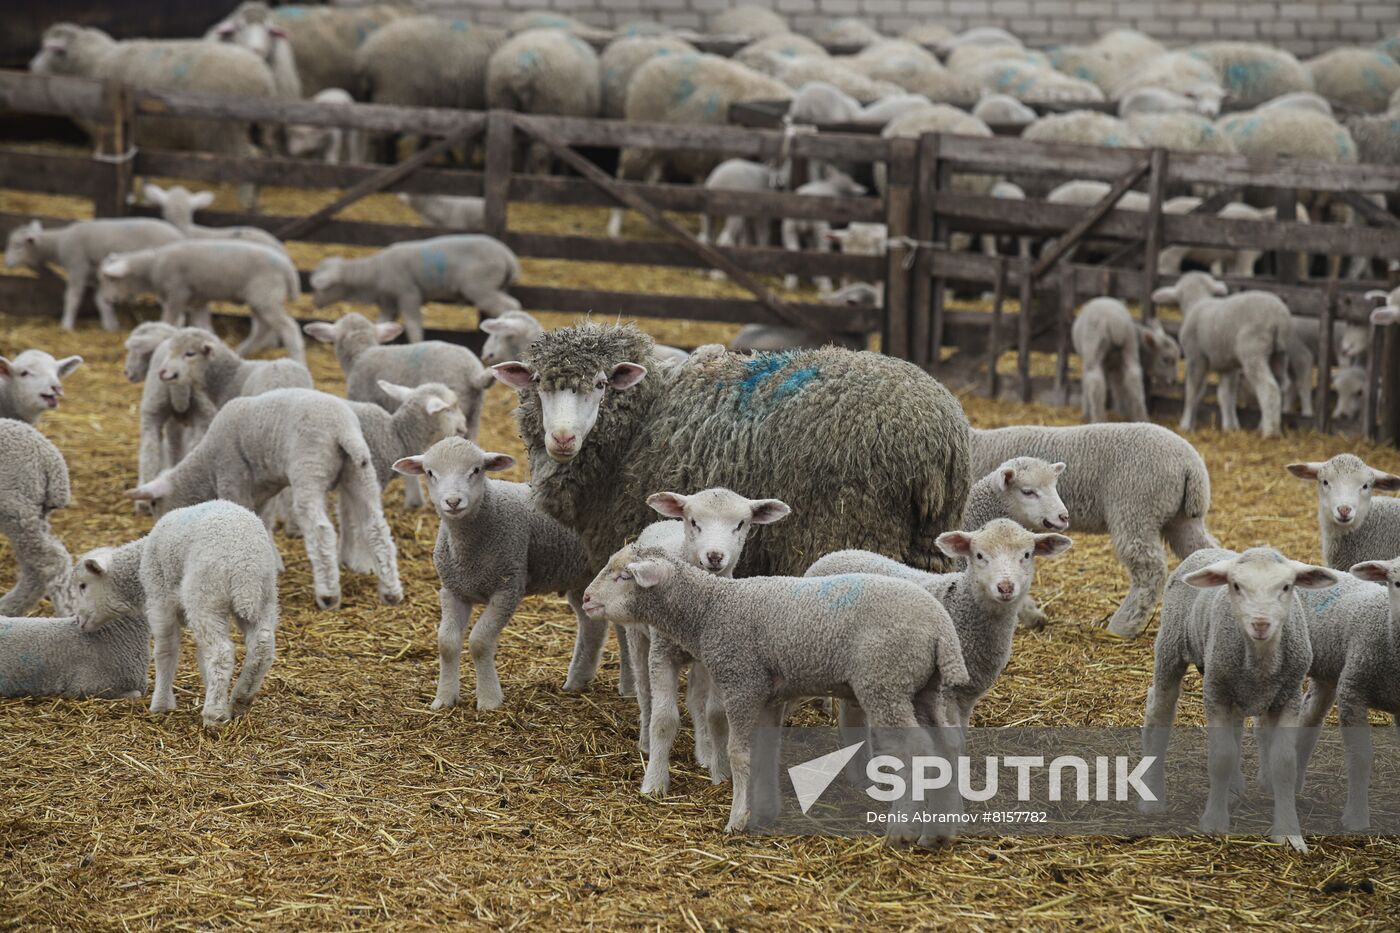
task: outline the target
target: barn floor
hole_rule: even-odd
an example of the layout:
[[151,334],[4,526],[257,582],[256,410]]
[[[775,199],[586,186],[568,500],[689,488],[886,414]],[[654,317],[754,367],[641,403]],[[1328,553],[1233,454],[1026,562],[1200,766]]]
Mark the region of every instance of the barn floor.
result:
[[[178,712],[153,718],[138,701],[0,700],[0,929],[501,927],[763,929],[960,926],[969,929],[1288,925],[1301,928],[1391,927],[1400,912],[1400,841],[1314,838],[1310,854],[1295,854],[1256,838],[966,840],[940,853],[888,851],[875,839],[739,837],[721,832],[730,799],[679,754],[671,798],[642,799],[633,701],[616,695],[617,657],[611,646],[594,689],[578,696],[560,691],[573,638],[573,615],[559,598],[528,599],[502,640],[499,661],[507,699],[504,710],[429,712],[436,676],[437,585],[430,559],[437,519],[403,511],[396,487],[386,496],[407,597],[399,608],[377,605],[372,577],[347,573],[343,611],[315,611],[301,542],[285,540],[277,662],[250,715],[213,739],[199,730],[197,671],[187,642],[177,685]],[[1042,633],[1018,633],[1011,666],[976,712],[979,726],[1137,726],[1150,677],[1150,636],[1125,644],[1100,628],[1127,587],[1105,537],[1073,534],[1076,548],[1042,570],[1035,593],[1053,621]],[[34,346],[87,359],[69,382],[63,407],[40,423],[68,458],[76,503],[54,515],[54,527],[73,552],[132,539],[150,526],[120,495],[134,481],[139,390],[121,378],[122,338],[86,325],[76,333],[0,313],[0,353]],[[1353,450],[1381,469],[1400,470],[1400,452],[1304,432],[1273,440],[1201,431],[1191,437],[1209,463],[1215,488],[1210,527],[1228,548],[1270,544],[1301,560],[1319,560],[1313,489],[1286,475],[1282,464]],[[973,424],[1074,423],[1075,411],[964,399]],[[482,446],[521,456],[509,392],[490,391],[482,427]],[[628,270],[630,288],[727,289],[684,272]],[[725,327],[652,323],[647,328],[661,340],[690,345],[727,336]],[[576,284],[607,271],[571,273],[567,264],[526,263],[528,279]],[[331,351],[314,345],[309,361],[321,389],[344,388]],[[555,212],[540,223],[601,226],[601,212]],[[54,212],[52,204],[0,193],[0,210]],[[1200,723],[1199,679],[1188,678],[1181,719]],[[0,586],[13,583],[13,558],[0,541]],[[437,311],[455,324],[467,324],[459,310]],[[298,247],[298,261],[310,264],[312,247]]]

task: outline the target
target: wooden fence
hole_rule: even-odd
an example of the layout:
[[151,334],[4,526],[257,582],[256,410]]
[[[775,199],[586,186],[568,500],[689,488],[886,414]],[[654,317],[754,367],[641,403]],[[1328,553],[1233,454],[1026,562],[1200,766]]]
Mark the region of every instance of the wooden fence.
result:
[[[1365,292],[1388,283],[1332,277],[1323,283],[1296,280],[1294,255],[1400,257],[1400,222],[1362,196],[1400,193],[1400,167],[1252,161],[1236,156],[1038,144],[1015,139],[930,136],[915,140],[846,133],[794,133],[738,127],[701,127],[366,105],[344,106],[133,90],[86,80],[0,72],[0,110],[68,116],[97,126],[97,151],[92,157],[0,149],[0,187],[90,197],[99,217],[126,214],[135,175],[341,190],[332,204],[303,218],[207,211],[200,218],[211,225],[252,224],[292,239],[375,246],[449,232],[429,227],[339,220],[335,213],[371,192],[394,191],[484,196],[487,228],[523,257],[721,270],[749,296],[716,298],[535,286],[511,289],[527,308],[743,323],[795,323],[833,335],[881,332],[883,351],[934,369],[994,359],[1004,347],[1017,349],[1020,395],[1032,398],[1031,353],[1044,350],[1058,354],[1058,387],[1067,394],[1069,327],[1078,300],[1103,293],[1138,299],[1150,318],[1158,253],[1169,244],[1273,250],[1280,275],[1246,280],[1250,286],[1277,292],[1300,316],[1361,322],[1370,312]],[[617,182],[580,154],[583,147],[691,150],[722,158],[879,164],[886,182],[878,196],[848,199],[708,190],[697,186]],[[152,117],[321,125],[434,137],[438,142],[398,165],[329,165],[289,160],[139,149],[141,118]],[[869,257],[752,247],[716,249],[673,222],[663,211],[886,224],[891,240],[887,256]],[[658,241],[510,230],[505,217],[510,202],[623,207],[640,212],[665,236]],[[964,176],[1004,176],[1045,186],[1064,179],[1096,179],[1110,183],[1109,195],[1088,210],[1038,201],[1012,202],[969,193],[954,181]],[[791,301],[772,291],[763,276],[843,276],[885,284],[883,308],[861,309]],[[1372,383],[1383,382],[1386,406],[1378,423],[1368,410],[1365,429],[1400,438],[1400,343],[1386,330],[1372,355]],[[1298,224],[1288,212],[1301,192],[1349,203],[1366,225]],[[0,307],[14,311],[51,309],[55,283],[0,276]],[[1273,191],[1281,212],[1274,222],[1220,219],[1213,212],[1245,189]],[[517,173],[511,156],[524,141],[543,146],[573,174],[548,176]],[[1010,236],[1020,247],[1012,257],[952,251],[949,239],[958,232]],[[452,145],[475,141],[484,147],[484,170],[457,170],[429,164]],[[997,294],[992,313],[954,309],[948,300],[950,289],[970,284]],[[1162,210],[1167,195],[1194,185],[1215,190],[1197,212],[1170,215]],[[1075,255],[1090,240],[1115,244],[1109,262],[1077,262]],[[1140,213],[1114,209],[1119,194],[1145,188],[1150,206]],[[1319,361],[1318,425],[1328,427],[1326,352]],[[1014,293],[1022,310],[1009,314],[1000,300]],[[1154,401],[1162,413],[1180,402],[1162,395]],[[1036,255],[1031,243],[1051,237],[1056,243]],[[0,215],[0,230],[26,218]],[[995,366],[989,366],[989,388],[997,390]],[[1322,327],[1324,352],[1332,329]]]

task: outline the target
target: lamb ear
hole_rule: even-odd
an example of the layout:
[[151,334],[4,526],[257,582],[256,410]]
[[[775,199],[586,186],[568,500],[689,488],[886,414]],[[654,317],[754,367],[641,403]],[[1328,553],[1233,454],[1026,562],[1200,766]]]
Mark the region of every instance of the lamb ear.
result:
[[1003,466],[998,468],[998,482],[1003,490],[1009,488],[1014,481],[1016,476],[1015,467]]
[[423,455],[402,458],[398,460],[393,464],[392,469],[396,472],[405,475],[423,475],[427,472],[423,464]]
[[1332,569],[1311,565],[1296,561],[1290,561],[1295,573],[1294,581],[1296,586],[1311,589],[1323,589],[1331,587],[1340,582],[1342,574]]
[[269,35],[274,38],[284,40],[288,39],[288,34],[286,30],[278,26],[269,26],[267,29]]
[[94,555],[84,558],[82,565],[85,570],[94,575],[99,576],[104,575],[108,570],[108,562],[106,558]]
[[1376,308],[1370,313],[1370,322],[1375,325],[1387,325],[1395,323],[1400,317],[1400,306],[1392,304]]
[[1062,474],[1067,468],[1067,463],[1063,462],[1057,462],[1050,464],[1053,471],[1057,476]]
[[1228,295],[1229,291],[1228,287],[1225,283],[1210,277],[1210,290],[1212,294],[1219,297],[1223,297]]
[[129,263],[123,258],[115,258],[103,263],[100,269],[100,274],[110,278],[121,278],[127,275],[129,271]]
[[529,389],[534,380],[534,372],[530,367],[523,363],[516,361],[508,361],[491,366],[491,371],[496,379],[510,387],[519,390]]
[[495,472],[505,470],[515,465],[516,461],[514,457],[501,453],[487,452],[482,467],[489,472]]
[[377,380],[377,384],[381,391],[396,401],[401,402],[405,402],[413,390],[411,388],[386,381],[387,380]]
[[469,385],[482,391],[489,389],[496,382],[496,376],[488,369],[475,376],[468,380]]
[[764,499],[751,502],[752,514],[751,522],[757,525],[770,524],[786,518],[791,512],[791,508],[785,503],[777,499]]
[[1389,582],[1389,564],[1381,561],[1371,561],[1354,564],[1350,569],[1348,573],[1359,579],[1371,582],[1385,584]]
[[970,533],[963,531],[951,531],[938,536],[935,543],[944,554],[950,557],[968,556],[972,550],[972,537]]
[[1186,575],[1182,581],[1193,587],[1200,588],[1207,588],[1224,586],[1228,584],[1228,571],[1233,564],[1233,560],[1226,560],[1205,567]]
[[77,355],[73,355],[61,359],[57,361],[57,370],[60,378],[65,378],[80,366],[84,361],[82,357]]
[[1384,491],[1394,491],[1400,488],[1400,476],[1398,476],[1373,469],[1372,476],[1372,485],[1375,490]]
[[199,210],[209,206],[215,201],[215,193],[208,191],[202,191],[193,194],[190,199],[191,207],[195,210]]
[[426,401],[425,406],[425,410],[428,415],[432,416],[455,407],[437,397],[429,397]]
[[1054,533],[1034,534],[1035,543],[1034,552],[1036,556],[1046,557],[1058,555],[1069,549],[1072,545],[1072,539],[1065,535]]
[[478,328],[483,332],[491,334],[503,333],[509,329],[507,322],[501,319],[487,318],[483,318],[479,323]]
[[203,356],[210,357],[213,355],[215,347],[214,343],[206,341],[201,347],[201,352]]
[[1175,286],[1165,286],[1155,290],[1152,294],[1152,302],[1159,304],[1174,304],[1179,302],[1179,297]]
[[670,577],[671,569],[669,564],[654,560],[646,560],[633,563],[627,565],[627,571],[632,574],[639,587],[646,588],[651,588],[666,581]]
[[303,330],[306,334],[319,342],[326,343],[334,343],[336,339],[336,329],[334,325],[326,322],[315,321],[303,325]]
[[147,183],[143,187],[143,194],[146,201],[155,206],[164,206],[167,199],[167,193],[161,188],[155,184]]
[[625,390],[634,386],[644,378],[647,373],[646,367],[630,362],[622,362],[613,367],[609,374],[608,380],[611,387],[617,390]]
[[10,361],[4,357],[0,357],[0,378],[4,378],[7,379],[12,377],[12,365]]
[[1158,337],[1156,333],[1148,327],[1144,326],[1140,328],[1142,345],[1149,350],[1154,350],[1158,348]]
[[376,336],[380,344],[388,343],[396,339],[403,331],[403,325],[398,322],[380,322],[375,324]]
[[168,484],[158,487],[161,482],[159,478],[150,482],[125,491],[125,496],[136,501],[154,501],[166,495]]
[[685,505],[687,500],[686,496],[672,492],[658,492],[647,497],[646,502],[653,510],[668,518],[677,519],[683,518]]
[[1293,475],[1303,479],[1315,481],[1318,479],[1318,474],[1320,469],[1324,464],[1320,462],[1301,462],[1287,465],[1286,469]]

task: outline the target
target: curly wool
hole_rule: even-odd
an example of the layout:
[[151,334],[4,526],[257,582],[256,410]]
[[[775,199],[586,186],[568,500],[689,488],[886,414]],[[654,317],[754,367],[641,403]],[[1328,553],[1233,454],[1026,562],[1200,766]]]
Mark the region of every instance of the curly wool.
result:
[[1299,159],[1346,163],[1357,162],[1357,146],[1347,128],[1328,115],[1312,110],[1288,108],[1262,108],[1233,114],[1217,120],[1217,127],[1230,137],[1240,154],[1252,157],[1287,155]]
[[622,38],[610,43],[603,52],[599,61],[601,80],[601,113],[604,118],[619,119],[624,118],[627,91],[632,78],[640,67],[652,58],[671,55],[698,54],[697,50],[688,42],[672,36],[637,36]]
[[1215,70],[1229,97],[1239,106],[1253,107],[1287,93],[1315,90],[1313,76],[1303,64],[1289,52],[1259,43],[1237,42],[1213,42],[1195,46],[1187,53],[1209,63]]
[[0,418],[0,461],[7,465],[0,475],[0,533],[9,539],[11,551],[19,563],[19,573],[13,589],[0,596],[0,616],[19,616],[31,611],[47,591],[59,611],[64,611],[62,594],[71,561],[67,548],[51,533],[48,514],[71,503],[71,489],[65,461],[58,449],[36,429],[21,421]]
[[435,16],[414,16],[393,21],[372,34],[354,54],[359,93],[374,103],[410,106],[423,106],[480,110],[486,107],[487,64],[492,54],[507,40],[504,30],[470,24],[460,19],[444,20]]
[[1306,67],[1313,77],[1317,93],[1336,106],[1365,113],[1381,112],[1387,110],[1392,95],[1400,90],[1400,64],[1390,55],[1374,49],[1350,48],[1336,48],[1306,62]]
[[747,497],[779,497],[792,506],[794,516],[754,537],[739,568],[739,574],[798,574],[820,555],[851,546],[887,553],[919,569],[941,569],[945,564],[934,538],[957,524],[970,483],[968,422],[957,400],[942,385],[905,361],[835,348],[742,356],[715,346],[700,348],[681,366],[659,369],[651,340],[633,326],[613,327],[588,324],[544,333],[532,345],[525,361],[540,375],[540,388],[589,387],[598,374],[625,360],[647,365],[650,374],[631,390],[605,393],[594,429],[577,458],[556,465],[546,454],[538,393],[525,391],[517,416],[528,449],[537,503],[582,536],[596,566],[654,519],[644,497],[661,489],[690,490],[723,486]]
[[514,35],[492,54],[487,67],[486,100],[489,107],[515,110],[527,113],[587,117],[598,116],[601,105],[601,83],[598,57],[591,47],[578,37],[558,29],[534,29]]

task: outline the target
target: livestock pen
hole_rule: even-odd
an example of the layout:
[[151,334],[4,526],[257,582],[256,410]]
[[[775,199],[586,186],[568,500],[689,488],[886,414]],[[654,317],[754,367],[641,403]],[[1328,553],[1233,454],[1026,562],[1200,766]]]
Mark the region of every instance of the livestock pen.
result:
[[[509,700],[502,710],[432,712],[438,581],[431,562],[436,517],[389,508],[407,599],[394,609],[377,606],[370,578],[347,573],[343,611],[314,611],[308,563],[298,541],[278,540],[285,561],[278,657],[252,715],[213,739],[199,732],[192,705],[201,688],[191,656],[182,664],[174,716],[149,717],[137,701],[0,700],[0,924],[22,928],[87,929],[262,926],[360,928],[479,927],[761,929],[960,926],[977,929],[1293,925],[1385,928],[1400,909],[1394,839],[1362,836],[1317,838],[1306,856],[1251,838],[1169,837],[969,838],[940,853],[887,850],[877,839],[737,837],[720,833],[730,794],[680,757],[671,797],[642,799],[633,699],[616,696],[617,664],[611,649],[592,691],[561,693],[574,619],[561,598],[529,598],[503,637],[499,661]],[[678,239],[632,238],[604,250],[604,210],[615,201],[585,179],[512,176],[490,196],[492,175],[423,165],[385,189],[488,194],[507,239],[526,259],[519,295],[528,308],[639,318],[656,338],[681,346],[726,339],[738,322],[783,320],[750,291],[700,276],[710,262]],[[1107,536],[1075,534],[1075,550],[1040,575],[1035,595],[1051,619],[1045,631],[1018,633],[1011,665],[976,712],[978,725],[1138,727],[1150,673],[1150,645],[1110,637],[1101,628],[1126,586]],[[136,175],[214,182],[219,198],[205,223],[251,222],[277,231],[321,214],[387,168],[221,160],[213,156],[148,152],[114,132],[97,160],[71,151],[6,150],[0,158],[0,213],[65,219],[133,211],[124,198]],[[0,339],[4,350],[32,346],[85,356],[61,406],[40,424],[67,455],[78,503],[53,515],[55,529],[74,552],[135,537],[150,527],[120,494],[134,480],[137,389],[121,379],[122,335],[55,327],[57,280],[6,275],[0,282]],[[1303,428],[1276,439],[1192,432],[1215,480],[1211,527],[1230,548],[1268,543],[1301,560],[1317,560],[1314,491],[1284,474],[1283,464],[1353,450],[1379,468],[1400,472],[1400,452]],[[758,276],[816,268],[904,283],[907,309],[916,285],[907,257],[927,251],[911,220],[918,178],[913,157],[882,198],[833,207],[828,219],[882,220],[907,186],[910,240],[885,258],[775,257],[750,248],[719,253]],[[289,244],[302,269],[326,252],[433,234],[392,198],[374,192]],[[490,125],[494,115],[401,113],[365,106],[344,112],[288,103],[282,116],[298,122],[353,120],[369,128],[447,136]],[[903,334],[909,355],[914,310],[837,311],[786,292],[778,300],[848,330]],[[230,117],[266,119],[243,103],[193,102],[75,85],[92,120],[126,108],[226,107]],[[966,390],[961,398],[973,424],[1071,423],[1072,412],[1047,405],[992,401]],[[669,186],[635,186],[668,212],[789,206]],[[480,444],[525,459],[512,417],[515,395],[497,387],[487,395]],[[714,136],[753,156],[832,153],[833,143],[740,131]],[[944,345],[985,340],[990,312],[949,304]],[[311,346],[307,356],[319,389],[344,388],[331,351]],[[264,183],[263,214],[236,213],[231,186],[246,179]],[[613,127],[533,118],[555,134],[587,144]],[[439,307],[428,318],[443,337],[464,332],[473,315]],[[1182,720],[1202,722],[1199,690],[1187,685]],[[51,109],[79,110],[49,84]],[[678,144],[697,145],[711,133],[676,131]],[[0,541],[0,571],[7,581],[14,560]],[[1004,346],[1019,330],[1008,307]]]

